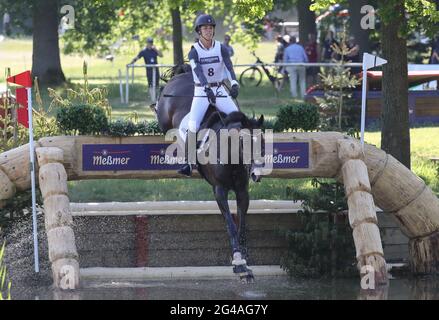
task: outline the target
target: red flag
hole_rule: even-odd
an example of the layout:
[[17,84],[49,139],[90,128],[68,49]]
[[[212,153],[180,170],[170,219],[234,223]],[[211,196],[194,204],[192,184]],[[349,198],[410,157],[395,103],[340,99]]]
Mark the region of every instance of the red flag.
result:
[[19,85],[26,87],[32,87],[32,82],[31,75],[30,71],[25,71],[25,72],[15,75],[11,77],[7,78],[7,82],[13,83]]
[[25,107],[29,106],[28,105],[27,89],[25,88],[17,88],[16,91],[16,102],[21,105]]
[[29,128],[28,106],[27,88],[17,88],[16,91],[16,102],[20,105],[18,109],[17,110],[17,119],[18,123],[22,124],[24,127]]

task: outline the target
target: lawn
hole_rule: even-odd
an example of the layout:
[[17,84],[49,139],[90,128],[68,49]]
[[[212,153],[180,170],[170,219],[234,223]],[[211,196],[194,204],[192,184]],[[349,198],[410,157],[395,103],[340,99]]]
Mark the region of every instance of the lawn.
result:
[[[112,63],[102,58],[80,55],[61,55],[62,67],[70,86],[82,83],[82,69],[83,61],[88,62],[88,73],[90,86],[100,86],[105,85],[109,91],[109,100],[113,110],[113,119],[126,117],[135,112],[140,120],[147,119],[153,119],[154,115],[148,106],[151,102],[147,93],[145,71],[136,69],[134,81],[130,86],[130,103],[126,105],[120,102],[118,73],[119,68],[125,75],[125,66],[137,53],[140,47],[136,42],[126,44],[122,53],[118,54]],[[69,182],[69,190],[72,201],[130,201],[191,199],[196,200],[213,200],[211,189],[207,183],[198,179],[173,179],[152,181],[134,180],[98,180],[74,182]],[[439,181],[436,168],[428,157],[439,156],[439,139],[435,138],[439,136],[439,127],[427,127],[411,129],[412,165],[413,171],[425,180],[435,192],[439,192]],[[266,78],[259,88],[241,88],[239,102],[241,110],[250,115],[254,112],[258,115],[263,113],[267,119],[273,118],[281,105],[291,101],[286,87],[277,97],[270,83]],[[31,38],[0,41],[0,70],[10,67],[13,74],[31,68],[32,48]],[[267,178],[258,184],[251,183],[251,199],[286,199],[286,187],[299,188],[311,188],[310,180],[306,179],[294,180],[272,179]],[[274,42],[262,42],[257,48],[256,53],[264,62],[272,62],[276,46]],[[238,44],[234,44],[236,55],[232,60],[235,64],[254,63],[254,58],[249,51]],[[380,131],[366,132],[366,141],[379,147]],[[167,50],[159,63],[172,64],[172,50]],[[46,90],[42,89],[43,99],[47,108],[49,100]],[[184,52],[188,52],[191,44],[185,41],[184,46]],[[237,75],[244,70],[237,68]],[[66,88],[57,88],[61,92]]]

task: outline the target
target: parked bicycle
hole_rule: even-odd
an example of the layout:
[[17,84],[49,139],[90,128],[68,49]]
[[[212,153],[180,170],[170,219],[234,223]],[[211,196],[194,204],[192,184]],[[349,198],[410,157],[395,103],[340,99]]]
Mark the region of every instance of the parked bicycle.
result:
[[263,74],[262,73],[261,68],[267,76],[274,87],[278,92],[283,88],[284,84],[287,79],[287,75],[284,74],[282,67],[273,67],[274,76],[270,71],[264,62],[252,51],[252,55],[256,57],[256,64],[261,64],[259,65],[251,66],[243,71],[240,76],[239,80],[240,84],[244,87],[259,86],[262,81]]

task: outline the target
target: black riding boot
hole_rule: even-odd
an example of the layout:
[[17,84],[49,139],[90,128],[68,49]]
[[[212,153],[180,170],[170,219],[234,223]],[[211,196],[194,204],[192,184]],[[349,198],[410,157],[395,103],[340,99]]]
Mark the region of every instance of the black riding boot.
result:
[[186,162],[183,166],[183,167],[178,170],[177,172],[186,176],[190,177],[192,174],[193,167],[191,163],[189,163],[189,134],[190,134],[188,130],[185,144],[185,158]]

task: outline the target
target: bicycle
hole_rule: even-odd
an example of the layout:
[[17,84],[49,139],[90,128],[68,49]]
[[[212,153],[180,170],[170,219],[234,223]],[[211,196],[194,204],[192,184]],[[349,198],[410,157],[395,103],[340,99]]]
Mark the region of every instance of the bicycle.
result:
[[239,83],[240,81],[241,86],[246,87],[255,86],[255,87],[259,86],[262,81],[262,73],[259,67],[261,67],[264,72],[267,76],[274,87],[278,92],[282,89],[284,84],[287,79],[287,75],[282,72],[282,67],[276,67],[274,68],[276,75],[272,75],[264,62],[252,51],[252,55],[256,57],[256,64],[260,64],[260,66],[252,66],[244,70],[241,74],[239,78]]

